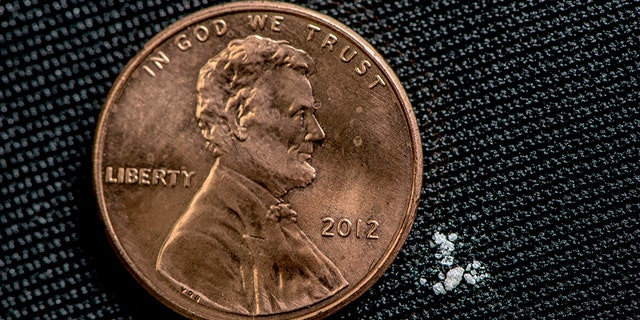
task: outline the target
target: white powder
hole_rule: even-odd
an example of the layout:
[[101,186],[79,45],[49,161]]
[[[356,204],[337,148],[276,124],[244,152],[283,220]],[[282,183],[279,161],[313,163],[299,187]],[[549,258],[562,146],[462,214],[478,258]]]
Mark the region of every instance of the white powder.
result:
[[446,292],[444,286],[441,282],[435,283],[432,287],[433,290],[436,295],[444,295]]
[[[432,285],[433,292],[437,295],[443,295],[459,286],[463,278],[467,284],[474,286],[484,279],[490,276],[485,271],[485,267],[482,262],[475,260],[466,264],[466,268],[455,264],[455,258],[453,254],[456,247],[455,243],[459,238],[458,233],[453,233],[446,235],[439,232],[435,232],[432,237],[433,240],[432,247],[438,247],[438,252],[433,255],[439,262],[439,266],[434,269],[438,270],[438,277],[440,281]],[[420,278],[420,285],[426,285],[427,279]]]
[[448,291],[450,291],[457,287],[461,281],[464,273],[464,269],[462,267],[458,266],[448,271],[447,274],[446,278],[444,281],[444,288]]
[[466,273],[468,274],[464,274],[464,278],[467,283],[471,285],[475,285],[476,283],[476,279],[473,275]]

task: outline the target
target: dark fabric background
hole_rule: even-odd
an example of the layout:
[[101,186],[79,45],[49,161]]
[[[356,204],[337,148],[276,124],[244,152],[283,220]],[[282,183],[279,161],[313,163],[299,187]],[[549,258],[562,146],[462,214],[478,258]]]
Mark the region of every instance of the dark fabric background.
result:
[[[425,170],[421,205],[410,237],[390,269],[370,291],[334,315],[334,319],[481,319],[640,318],[639,194],[640,178],[640,3],[629,1],[571,1],[549,2],[473,1],[368,1],[350,2],[296,1],[344,22],[373,44],[386,58],[404,84],[415,109],[423,139]],[[96,208],[91,179],[91,149],[96,123],[108,90],[123,67],[151,37],[181,17],[215,3],[211,1],[123,1],[26,0],[22,2],[3,1],[0,7],[0,319],[181,319],[158,302],[131,278],[108,245]],[[491,276],[475,286],[464,284],[445,295],[436,296],[431,289],[440,267],[430,243],[435,231],[459,234],[456,261],[482,260]]]

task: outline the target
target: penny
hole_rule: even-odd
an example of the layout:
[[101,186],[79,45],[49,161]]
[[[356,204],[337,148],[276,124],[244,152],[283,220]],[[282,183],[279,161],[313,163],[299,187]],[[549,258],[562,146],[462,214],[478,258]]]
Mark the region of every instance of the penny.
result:
[[394,72],[367,42],[344,25],[324,15],[296,6],[282,3],[242,2],[214,7],[186,17],[158,34],[129,62],[113,86],[101,114],[94,147],[94,180],[101,216],[117,254],[142,286],[164,303],[184,316],[196,319],[277,318],[277,319],[323,318],[361,295],[381,276],[397,254],[413,223],[421,187],[422,165],[421,145],[417,125],[409,100]]

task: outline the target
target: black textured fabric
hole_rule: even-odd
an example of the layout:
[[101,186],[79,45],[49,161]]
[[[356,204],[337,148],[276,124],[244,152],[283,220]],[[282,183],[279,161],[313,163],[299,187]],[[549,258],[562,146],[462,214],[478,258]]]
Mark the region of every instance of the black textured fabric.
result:
[[[640,174],[640,4],[632,1],[573,1],[549,2],[473,1],[365,1],[350,3],[298,2],[342,21],[372,43],[386,58],[406,87],[420,123],[424,150],[425,180],[417,219],[408,241],[387,273],[363,296],[334,315],[335,319],[481,319],[640,318],[639,198]],[[96,121],[109,89],[122,68],[151,37],[181,17],[214,4],[210,1],[123,1],[26,0],[0,3],[0,280],[0,319],[181,319],[143,290],[120,264],[108,244],[99,220],[91,183],[91,150]],[[457,233],[456,258],[459,264],[476,259],[485,265],[488,277],[475,285],[465,283],[441,296],[431,290],[443,268],[432,245],[434,232]]]

